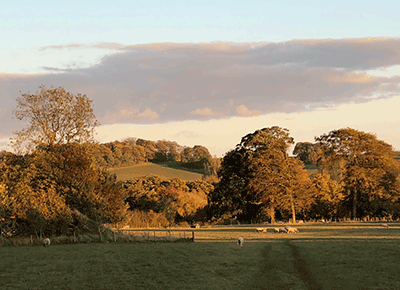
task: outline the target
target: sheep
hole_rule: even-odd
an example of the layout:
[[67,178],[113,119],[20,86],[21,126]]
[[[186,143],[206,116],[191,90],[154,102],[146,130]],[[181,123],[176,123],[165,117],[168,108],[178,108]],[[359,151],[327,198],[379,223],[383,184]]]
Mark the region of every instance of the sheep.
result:
[[389,228],[388,224],[384,223],[382,223],[381,226],[383,228]]
[[279,228],[279,233],[288,233],[288,230],[285,228]]
[[51,241],[50,240],[49,238],[45,238],[43,241],[43,245],[44,247],[49,246]]
[[244,238],[243,237],[239,237],[237,240],[237,243],[239,247],[242,247],[244,242]]
[[267,229],[265,228],[256,228],[256,232],[259,233],[267,232]]
[[274,228],[274,233],[279,233],[279,228]]
[[287,233],[298,233],[298,229],[293,227],[286,227]]

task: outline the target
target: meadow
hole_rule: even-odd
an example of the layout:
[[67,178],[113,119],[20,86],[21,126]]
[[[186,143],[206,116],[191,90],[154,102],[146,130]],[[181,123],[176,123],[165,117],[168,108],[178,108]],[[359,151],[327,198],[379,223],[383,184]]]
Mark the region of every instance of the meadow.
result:
[[117,174],[117,179],[123,181],[128,179],[135,178],[143,176],[152,174],[164,177],[170,179],[174,178],[178,178],[187,181],[197,180],[201,180],[203,175],[199,170],[190,170],[180,166],[178,166],[172,162],[161,164],[148,163],[140,164],[132,166],[120,168],[110,169],[109,172]]
[[[214,226],[197,229],[187,229],[195,232],[195,243],[133,242],[52,245],[47,248],[36,246],[0,247],[0,289],[400,289],[400,223],[391,223],[389,229],[381,228],[379,223],[337,223],[325,224],[311,223],[297,226],[299,234],[278,234],[271,232],[274,226],[268,225]],[[244,237],[245,242],[242,248],[237,247],[236,240],[239,236]],[[256,233],[256,227],[267,227],[268,233]],[[173,229],[174,234],[178,234],[178,229]]]

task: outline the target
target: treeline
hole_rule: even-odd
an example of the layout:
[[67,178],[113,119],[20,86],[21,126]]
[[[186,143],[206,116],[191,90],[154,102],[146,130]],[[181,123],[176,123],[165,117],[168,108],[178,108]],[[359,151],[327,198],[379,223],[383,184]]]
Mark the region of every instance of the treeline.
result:
[[46,236],[78,233],[86,227],[81,222],[80,216],[84,215],[99,224],[107,222],[117,222],[124,219],[128,207],[115,177],[110,175],[106,171],[93,166],[90,145],[70,143],[61,145],[41,146],[30,154],[18,155],[3,151],[0,154],[0,228],[1,236],[28,235]]
[[177,142],[164,140],[153,141],[136,138],[129,138],[122,141],[117,141],[99,144],[94,144],[93,153],[94,162],[97,166],[105,168],[111,168],[129,166],[146,162],[158,163],[169,162],[181,162],[182,166],[187,168],[203,170],[204,174],[209,175],[216,174],[218,167],[218,159],[212,157],[209,151],[206,147],[199,145],[192,147],[181,146]]
[[[315,138],[316,143],[298,143],[294,150],[295,157],[289,157],[287,151],[294,142],[287,129],[274,127],[258,130],[243,137],[238,145],[224,156],[219,173],[220,180],[210,195],[209,217],[216,222],[228,219],[235,219],[241,221],[255,221],[266,220],[274,222],[276,218],[288,220],[305,219],[358,219],[387,218],[398,219],[400,215],[400,187],[398,155],[389,144],[377,139],[375,135],[349,128],[335,130]],[[315,164],[319,173],[311,178],[304,168],[304,163]]]
[[[2,236],[8,236],[24,234],[31,234],[39,236],[66,235],[82,231],[85,225],[79,223],[82,214],[100,224],[109,223],[139,227],[150,226],[167,226],[181,222],[190,223],[205,219],[204,209],[208,202],[208,195],[213,188],[212,183],[200,180],[186,181],[179,179],[170,180],[157,176],[148,176],[117,183],[116,175],[110,175],[107,171],[108,166],[132,165],[145,160],[162,162],[183,159],[182,164],[188,167],[209,169],[214,162],[208,150],[204,146],[185,147],[179,152],[177,142],[163,141],[154,142],[140,139],[129,139],[123,142],[117,141],[105,144],[88,143],[84,144],[67,144],[47,146],[40,146],[29,154],[19,155],[4,151],[0,152],[0,231]],[[114,160],[107,165],[99,164],[99,160]],[[99,156],[99,150],[103,150],[103,154]]]
[[124,181],[121,185],[129,207],[127,216],[118,226],[143,227],[165,227],[181,223],[190,224],[207,220],[206,207],[208,203],[208,195],[213,189],[213,185],[208,182],[200,180],[190,181],[184,181],[180,179],[168,179],[155,175],[152,175]]
[[[294,151],[295,157],[288,156],[288,148],[295,143],[287,129],[275,126],[258,130],[243,137],[237,146],[225,154],[220,163],[203,146],[183,147],[174,142],[162,140],[156,142],[134,138],[97,145],[93,139],[94,127],[98,125],[91,107],[91,101],[84,95],[67,93],[62,87],[48,89],[43,86],[35,95],[28,93],[17,99],[17,108],[14,113],[18,119],[28,121],[29,126],[16,133],[14,148],[25,150],[16,154],[0,152],[0,236],[31,235],[43,236],[80,234],[87,226],[82,220],[89,219],[99,226],[106,223],[139,227],[148,226],[168,226],[178,223],[211,222],[216,223],[235,220],[243,222],[307,219],[366,219],[381,217],[396,219],[400,217],[400,167],[391,145],[377,139],[375,135],[349,128],[338,129],[315,138],[315,143],[298,143]],[[107,168],[133,165],[142,162],[169,162],[180,162],[188,168],[203,169],[208,178],[189,182],[177,179],[169,180],[155,175],[118,182],[115,175],[108,174]],[[316,164],[319,173],[311,178],[304,168],[304,163]]]

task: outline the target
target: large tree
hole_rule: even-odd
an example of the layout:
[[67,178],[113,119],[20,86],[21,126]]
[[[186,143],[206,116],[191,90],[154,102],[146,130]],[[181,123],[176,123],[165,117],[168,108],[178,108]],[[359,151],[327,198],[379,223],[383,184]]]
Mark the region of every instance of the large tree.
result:
[[295,220],[296,211],[300,210],[310,203],[311,184],[307,174],[304,170],[301,162],[288,156],[287,151],[289,146],[293,144],[293,139],[289,134],[288,130],[275,126],[256,131],[243,137],[238,145],[224,156],[219,173],[221,179],[211,196],[210,209],[215,216],[223,218],[231,216],[244,220],[250,220],[256,218],[269,217],[274,223],[276,210],[286,211],[291,213],[293,219]]
[[43,84],[35,94],[27,93],[21,93],[21,96],[16,99],[17,106],[13,113],[17,119],[27,121],[29,126],[15,133],[14,144],[17,150],[21,150],[26,145],[29,152],[42,144],[51,146],[57,144],[64,144],[72,142],[76,142],[81,143],[93,140],[94,129],[99,123],[96,119],[91,106],[92,102],[86,95],[81,93],[73,94],[67,91],[62,87],[52,88],[46,88]]
[[399,163],[394,159],[395,155],[391,145],[377,139],[375,135],[349,128],[334,130],[315,139],[320,143],[322,151],[321,151],[318,164],[322,172],[326,171],[334,179],[340,181],[343,185],[343,193],[346,204],[351,207],[351,214],[352,218],[360,218],[365,216],[384,215],[388,215],[392,203],[398,201],[399,197],[398,177],[399,173]]

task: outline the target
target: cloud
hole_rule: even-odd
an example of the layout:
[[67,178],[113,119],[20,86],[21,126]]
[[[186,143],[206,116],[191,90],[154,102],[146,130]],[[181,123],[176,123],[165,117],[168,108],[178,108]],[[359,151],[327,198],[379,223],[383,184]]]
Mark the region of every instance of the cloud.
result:
[[195,115],[208,116],[212,116],[214,114],[212,110],[206,107],[201,109],[199,108],[191,112],[190,113],[190,114]]
[[158,119],[159,115],[157,112],[150,110],[152,109],[146,108],[143,112],[138,114],[138,115],[136,116],[145,118],[149,120],[154,120]]
[[143,121],[149,121],[156,120],[159,116],[159,114],[147,107],[142,111],[139,108],[131,106],[129,102],[124,102],[120,101],[110,110],[106,110],[104,114],[100,119],[101,124],[127,123],[131,123]]
[[246,106],[242,105],[241,105],[237,107],[236,106],[236,110],[239,116],[250,117],[260,115],[263,113],[261,111],[254,109],[256,110],[249,110]]
[[366,72],[400,64],[400,38],[373,38],[371,39],[355,39],[297,40],[275,43],[232,43],[224,42],[202,43],[160,43],[133,45],[103,42],[85,44],[81,43],[46,46],[41,49],[108,49],[117,52],[101,58],[97,64],[88,67],[79,65],[61,68],[47,67],[48,74],[0,76],[0,95],[3,107],[7,108],[7,112],[0,119],[3,131],[6,123],[8,131],[19,126],[11,120],[11,111],[19,92],[36,91],[39,84],[62,86],[68,91],[85,93],[93,100],[94,112],[102,124],[125,123],[147,124],[191,120],[202,120],[268,114],[275,112],[286,113],[309,111],[324,107],[332,107],[355,102],[368,102],[374,98],[389,98],[399,94],[400,77],[392,76],[373,76]]

